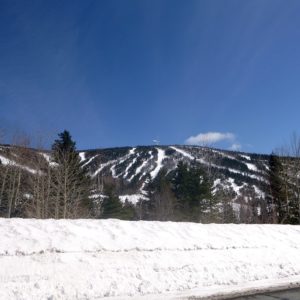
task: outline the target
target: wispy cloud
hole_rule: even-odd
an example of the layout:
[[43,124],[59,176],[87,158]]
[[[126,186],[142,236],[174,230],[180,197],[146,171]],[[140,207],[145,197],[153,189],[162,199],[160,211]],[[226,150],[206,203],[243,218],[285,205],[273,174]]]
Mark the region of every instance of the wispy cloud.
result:
[[241,150],[242,147],[241,144],[237,143],[233,143],[229,148],[229,150],[237,151]]
[[215,144],[222,141],[227,141],[234,142],[235,140],[235,135],[232,133],[212,132],[208,132],[206,133],[201,133],[195,136],[192,136],[188,138],[185,142],[186,144],[193,145],[210,145]]

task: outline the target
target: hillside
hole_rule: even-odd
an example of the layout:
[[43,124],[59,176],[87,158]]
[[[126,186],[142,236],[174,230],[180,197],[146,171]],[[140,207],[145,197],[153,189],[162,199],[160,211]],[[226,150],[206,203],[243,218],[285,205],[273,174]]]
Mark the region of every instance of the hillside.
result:
[[[263,155],[221,150],[204,147],[175,145],[173,146],[146,146],[100,149],[81,151],[79,153],[82,166],[87,169],[92,178],[109,179],[116,187],[118,195],[123,202],[127,201],[135,205],[140,201],[145,201],[149,200],[148,188],[150,183],[154,182],[163,169],[165,177],[175,170],[179,162],[184,162],[187,166],[194,165],[207,173],[212,184],[213,194],[226,190],[227,195],[232,203],[235,211],[239,211],[242,204],[247,204],[248,199],[257,199],[264,202],[268,188],[268,181],[267,177],[269,156]],[[2,166],[13,166],[30,175],[39,172],[39,167],[35,162],[42,161],[47,164],[52,164],[50,154],[46,151],[2,145],[0,149],[0,162]],[[106,196],[103,192],[93,196],[100,197]],[[25,188],[24,195],[31,195],[26,190],[26,183],[24,183]]]
[[251,154],[239,152],[220,150],[210,148],[195,146],[185,146],[177,145],[175,146],[145,146],[103,149],[85,151],[79,152],[85,166],[87,166],[93,176],[101,175],[106,176],[110,176],[124,183],[120,193],[122,199],[126,198],[135,204],[139,197],[145,198],[145,190],[149,181],[155,179],[161,169],[165,169],[167,173],[175,169],[179,161],[183,161],[188,164],[196,162],[209,173],[214,182],[215,191],[222,186],[232,190],[236,199],[243,191],[252,190],[256,198],[264,198],[267,187],[268,155]]
[[[242,208],[249,207],[254,203],[257,217],[261,214],[266,205],[266,199],[268,191],[268,170],[269,156],[222,150],[204,147],[175,145],[173,146],[145,146],[114,148],[79,151],[82,168],[87,169],[92,179],[100,183],[98,190],[91,196],[97,201],[101,201],[106,195],[103,189],[103,182],[113,185],[116,193],[121,201],[135,205],[142,202],[147,202],[150,198],[150,190],[159,176],[170,176],[181,162],[188,166],[203,170],[209,179],[213,195],[219,195],[219,199],[229,201],[237,215],[242,213]],[[21,170],[23,175],[20,181],[16,179],[20,175],[16,170],[12,174],[14,186],[22,187],[18,195],[20,205],[32,197],[32,193],[28,187],[31,175],[44,174],[40,166],[44,165],[55,166],[51,159],[50,152],[27,148],[15,147],[3,144],[0,148],[0,164],[3,168],[4,177],[9,166]],[[19,216],[18,209],[16,204],[16,213],[11,215]],[[244,222],[257,222],[257,220],[249,221],[245,219]]]

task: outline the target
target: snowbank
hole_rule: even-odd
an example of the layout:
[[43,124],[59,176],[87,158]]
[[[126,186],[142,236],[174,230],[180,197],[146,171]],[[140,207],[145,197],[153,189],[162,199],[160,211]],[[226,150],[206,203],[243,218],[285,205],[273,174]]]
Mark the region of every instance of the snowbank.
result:
[[244,286],[256,287],[297,281],[300,277],[300,226],[258,225],[207,225],[188,223],[158,222],[133,222],[114,220],[58,220],[0,219],[0,299],[98,299],[104,297],[116,297],[121,300],[130,297],[139,298],[143,295],[148,299],[158,299],[160,294],[161,299],[176,298],[180,293],[189,295],[206,296],[225,290],[238,290]]

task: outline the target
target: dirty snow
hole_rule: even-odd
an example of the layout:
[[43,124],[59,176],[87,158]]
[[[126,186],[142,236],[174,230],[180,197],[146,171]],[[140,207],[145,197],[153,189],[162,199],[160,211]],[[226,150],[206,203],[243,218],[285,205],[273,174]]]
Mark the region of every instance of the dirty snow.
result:
[[300,279],[300,226],[278,225],[252,225],[212,224],[208,225],[189,223],[104,220],[58,220],[0,219],[0,299],[97,299],[115,297],[119,299],[141,299],[177,299],[182,295],[209,296],[226,289],[237,290],[248,285],[254,288],[264,285],[271,286],[275,284],[295,282]]

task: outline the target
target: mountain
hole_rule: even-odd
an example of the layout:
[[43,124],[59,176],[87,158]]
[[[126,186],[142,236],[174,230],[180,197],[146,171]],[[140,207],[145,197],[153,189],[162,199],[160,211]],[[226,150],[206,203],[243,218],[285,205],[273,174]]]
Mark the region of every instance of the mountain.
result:
[[121,199],[128,198],[129,201],[134,202],[140,197],[145,198],[145,189],[150,180],[153,180],[163,168],[169,173],[177,167],[179,161],[183,161],[189,165],[196,162],[201,167],[207,171],[214,182],[214,189],[216,190],[221,187],[226,187],[232,190],[237,198],[245,188],[252,188],[257,198],[264,198],[268,183],[267,177],[269,155],[249,154],[239,152],[220,150],[206,147],[174,145],[175,146],[144,146],[116,148],[81,151],[80,156],[84,164],[90,171],[93,176],[110,176],[116,180],[122,182],[122,188],[120,192]]
[[[188,165],[196,165],[207,173],[213,185],[213,194],[217,193],[221,190],[226,190],[230,195],[230,199],[234,206],[235,210],[239,210],[242,203],[247,203],[249,199],[258,199],[262,201],[266,200],[266,196],[269,189],[268,178],[268,171],[269,155],[254,154],[223,150],[196,146],[174,145],[170,146],[148,146],[126,147],[79,151],[79,156],[83,167],[87,168],[92,177],[102,181],[103,177],[113,183],[122,202],[128,201],[135,204],[140,200],[148,201],[148,186],[154,180],[163,169],[166,175],[175,170],[179,162],[181,161]],[[52,164],[49,152],[32,149],[16,147],[8,145],[0,145],[0,165],[12,165],[30,174],[38,172],[36,165],[37,160],[43,160],[47,163]]]

